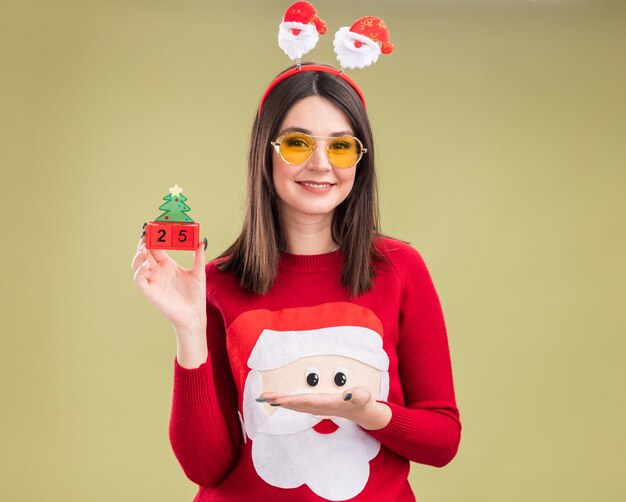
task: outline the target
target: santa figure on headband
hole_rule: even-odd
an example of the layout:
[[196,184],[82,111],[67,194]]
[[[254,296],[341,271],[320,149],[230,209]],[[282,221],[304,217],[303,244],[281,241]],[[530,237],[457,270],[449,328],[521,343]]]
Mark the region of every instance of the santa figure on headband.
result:
[[[341,67],[350,69],[366,67],[377,61],[380,54],[391,54],[395,47],[389,39],[389,30],[381,18],[373,16],[367,16],[359,19],[350,26],[341,28],[336,32],[333,44],[336,55]],[[278,39],[279,45],[290,59],[297,61],[299,66],[300,58],[315,47],[319,39],[319,34],[324,34],[328,31],[326,24],[319,16],[315,8],[308,2],[301,1],[293,4],[288,8],[280,25]]]
[[353,69],[357,68],[361,69],[377,61],[380,54],[390,54],[394,49],[394,45],[389,39],[389,31],[383,20],[377,17],[369,16],[360,18],[350,27],[343,27],[336,32],[334,40],[334,49],[341,67]]
[[319,34],[325,34],[327,31],[327,25],[320,19],[316,10],[312,5],[304,1],[300,1],[295,3],[289,7],[284,16],[283,21],[279,26],[279,31],[278,40],[280,48],[285,52],[290,59],[295,60],[300,58],[314,48],[319,39]]
[[[360,494],[370,477],[370,462],[379,452],[381,444],[352,421],[338,417],[315,416],[281,407],[274,407],[256,400],[265,390],[285,394],[326,393],[341,395],[345,390],[358,386],[366,387],[374,399],[386,400],[389,388],[389,358],[383,349],[381,323],[371,310],[349,303],[340,302],[309,307],[288,309],[272,312],[266,310],[248,311],[232,323],[227,338],[240,344],[235,352],[231,352],[231,365],[245,362],[246,367],[237,372],[241,377],[238,387],[243,383],[242,405],[245,434],[250,440],[253,465],[258,475],[268,484],[285,489],[306,485],[319,496],[329,500],[346,500]],[[242,382],[245,369],[248,374]]]

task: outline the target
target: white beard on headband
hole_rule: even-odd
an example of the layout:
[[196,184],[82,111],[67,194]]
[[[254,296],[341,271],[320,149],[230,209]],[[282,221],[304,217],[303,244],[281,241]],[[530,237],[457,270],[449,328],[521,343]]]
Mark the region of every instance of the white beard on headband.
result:
[[291,60],[295,60],[300,58],[314,48],[318,41],[319,37],[316,26],[312,24],[306,24],[295,22],[282,22],[279,27],[279,33],[278,38],[279,46]]
[[363,35],[352,32],[348,27],[343,27],[336,32],[333,44],[335,52],[341,67],[353,69],[357,68],[361,69],[376,62],[381,52],[381,49],[378,43]]
[[[269,484],[282,488],[295,488],[305,484],[318,496],[335,501],[351,499],[362,491],[368,480],[370,472],[369,461],[377,455],[380,449],[380,442],[371,437],[352,421],[337,417],[332,419],[333,424],[311,415],[277,407],[270,416],[263,406],[253,400],[262,392],[261,376],[259,371],[251,370],[246,380],[244,392],[244,415],[245,429],[252,442],[252,458],[255,469],[260,477]],[[326,425],[325,433],[313,429],[318,425]],[[311,391],[304,388],[294,393],[305,393]]]

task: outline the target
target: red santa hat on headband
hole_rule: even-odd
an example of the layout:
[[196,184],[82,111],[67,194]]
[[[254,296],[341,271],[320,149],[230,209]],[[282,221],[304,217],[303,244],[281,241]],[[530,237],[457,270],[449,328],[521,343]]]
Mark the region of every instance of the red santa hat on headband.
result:
[[346,27],[341,28],[336,32],[334,40],[334,49],[340,64],[343,68],[363,68],[377,61],[380,53],[389,54],[393,52],[395,46],[389,39],[389,30],[382,19],[373,16],[359,18],[350,28]]
[[290,59],[295,60],[300,58],[314,48],[319,39],[318,33],[324,35],[327,31],[327,27],[325,22],[321,20],[316,10],[310,3],[303,1],[299,1],[290,6],[287,10],[284,16],[283,21],[279,26],[279,31],[278,40],[280,48],[285,52]]

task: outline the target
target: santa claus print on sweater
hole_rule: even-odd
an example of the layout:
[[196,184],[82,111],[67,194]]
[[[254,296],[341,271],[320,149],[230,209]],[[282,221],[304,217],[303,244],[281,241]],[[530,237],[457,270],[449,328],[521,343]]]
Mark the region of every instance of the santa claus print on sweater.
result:
[[355,422],[337,417],[319,417],[255,401],[262,392],[269,391],[290,394],[318,392],[341,394],[347,387],[366,386],[374,399],[386,400],[389,388],[389,359],[382,346],[383,331],[381,322],[371,310],[351,303],[335,302],[309,307],[293,308],[276,311],[254,310],[243,313],[230,325],[227,335],[229,357],[239,392],[245,435],[250,440],[254,468],[261,479],[273,486],[288,489],[306,485],[319,496],[329,500],[344,500],[352,498],[363,490],[370,476],[370,462],[380,451],[380,442],[366,433]]

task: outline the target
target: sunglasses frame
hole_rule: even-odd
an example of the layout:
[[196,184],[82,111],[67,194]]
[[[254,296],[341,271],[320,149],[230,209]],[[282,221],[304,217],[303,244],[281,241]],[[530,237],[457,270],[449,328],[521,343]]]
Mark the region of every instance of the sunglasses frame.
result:
[[291,131],[283,134],[274,141],[270,141],[270,143],[274,148],[281,159],[286,163],[290,165],[300,165],[310,160],[318,144],[313,140],[313,148],[311,149],[309,157],[303,161],[298,163],[294,163],[290,162],[283,157],[280,149],[281,141],[287,136],[291,134],[298,134],[313,139],[323,139],[330,140],[350,137],[356,141],[360,148],[359,156],[353,165],[347,166],[337,166],[333,164],[328,153],[328,141],[326,147],[326,153],[329,163],[334,167],[341,169],[348,169],[356,166],[362,158],[364,153],[367,153],[367,148],[364,147],[362,142],[357,137],[349,135],[333,136],[328,137],[322,136],[315,136],[297,131]]

